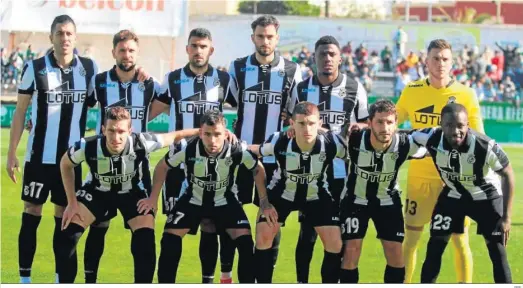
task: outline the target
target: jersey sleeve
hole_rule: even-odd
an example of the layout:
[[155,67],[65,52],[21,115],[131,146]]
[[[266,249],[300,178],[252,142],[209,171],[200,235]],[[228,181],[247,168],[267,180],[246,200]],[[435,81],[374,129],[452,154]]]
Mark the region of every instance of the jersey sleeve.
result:
[[18,87],[18,94],[21,94],[32,95],[36,88],[35,87],[35,72],[33,66],[33,61],[31,60],[26,63],[23,68],[21,76],[21,80]]
[[411,131],[410,134],[414,144],[421,147],[421,146],[425,147],[430,138],[434,133],[436,130],[436,128],[424,128],[426,129],[415,130]]
[[492,169],[497,172],[501,171],[509,165],[509,160],[506,154],[500,146],[492,140],[491,139],[491,143],[489,143],[489,148],[487,154],[487,165]]
[[170,105],[170,101],[169,84],[169,77],[170,73],[167,73],[164,78],[163,82],[159,85],[158,89],[155,94],[155,99],[156,99],[165,104]]
[[140,133],[138,138],[141,143],[143,146],[147,153],[151,153],[163,147],[163,141],[162,136],[158,134],[148,133]]
[[87,90],[87,95],[88,99],[87,102],[88,106],[93,107],[96,103],[98,101],[97,96],[95,81],[96,77],[98,74],[98,67],[95,61],[92,61],[93,65],[93,74],[89,82],[89,84]]
[[230,90],[232,95],[236,102],[237,103],[239,103],[239,86],[236,73],[235,66],[235,61],[232,61],[229,67],[229,68],[228,72],[232,79],[231,79],[233,83],[230,86]]
[[357,122],[363,122],[367,120],[369,115],[368,112],[368,100],[366,91],[362,84],[358,81],[357,96],[356,94],[357,104],[357,109],[355,109],[355,117]]
[[225,100],[224,101],[229,104],[233,107],[237,107],[238,105],[237,99],[235,97],[233,92],[232,92],[234,88],[232,87],[236,87],[236,83],[232,76],[229,73],[228,76],[228,83],[226,89],[224,89],[224,96]]
[[187,143],[185,139],[183,139],[183,140],[177,143],[170,145],[169,150],[169,151],[165,156],[164,158],[167,165],[172,168],[179,166],[181,163],[185,162],[185,153],[187,145]]
[[296,105],[299,101],[298,92],[298,87],[301,82],[296,82],[292,84],[289,100],[288,98],[287,108],[286,110],[290,117],[291,116],[292,116],[294,112],[294,109]]
[[424,146],[420,145],[414,141],[414,137],[411,135],[406,135],[408,142],[409,147],[408,156],[410,158],[416,159],[420,159],[424,158],[427,152],[427,150]]
[[405,87],[402,92],[396,104],[396,109],[398,117],[398,122],[397,120],[398,125],[399,125],[406,121],[409,117],[407,108],[407,104],[408,100],[407,91],[408,87]]
[[71,162],[75,165],[80,165],[84,160],[85,162],[85,147],[86,143],[84,138],[83,138],[79,141],[75,142],[75,144],[68,149],[67,154]]
[[276,144],[279,139],[281,132],[276,132],[271,135],[264,143],[260,145],[259,150],[259,152],[262,157],[271,156],[275,154],[274,148]]
[[256,167],[258,162],[258,158],[255,154],[248,150],[248,148],[246,142],[242,142],[241,145],[242,156],[241,160],[241,164],[244,164],[247,169],[252,170]]
[[468,113],[470,126],[473,129],[479,132],[484,134],[485,133],[483,124],[483,120],[481,114],[481,110],[479,102],[476,94],[474,89],[470,88],[467,89],[470,91],[469,103],[468,101],[466,108]]
[[338,158],[345,159],[347,156],[347,146],[343,139],[338,134],[332,133],[329,132],[334,141],[334,143],[336,147],[336,157]]

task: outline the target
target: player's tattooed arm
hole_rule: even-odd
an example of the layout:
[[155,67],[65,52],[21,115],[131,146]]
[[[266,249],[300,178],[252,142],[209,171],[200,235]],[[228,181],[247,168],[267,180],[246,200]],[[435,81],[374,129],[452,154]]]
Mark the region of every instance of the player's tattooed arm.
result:
[[506,167],[499,171],[497,171],[497,174],[500,175],[502,186],[503,199],[504,205],[503,210],[502,225],[505,236],[504,239],[504,245],[506,246],[509,239],[511,226],[511,220],[513,201],[514,197],[515,183],[515,179],[513,170],[510,163]]
[[259,205],[261,212],[266,218],[268,223],[271,227],[277,223],[278,217],[277,213],[275,209],[269,201],[266,189],[266,181],[265,170],[261,162],[258,160],[257,166],[253,169],[253,173],[256,186],[258,192],[259,200]]

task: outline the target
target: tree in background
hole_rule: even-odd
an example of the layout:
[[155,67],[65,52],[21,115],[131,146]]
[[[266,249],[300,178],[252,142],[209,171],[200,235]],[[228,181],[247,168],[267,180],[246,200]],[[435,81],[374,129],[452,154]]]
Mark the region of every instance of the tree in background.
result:
[[321,7],[309,4],[308,1],[264,1],[242,1],[239,3],[238,12],[245,14],[262,14],[285,15],[308,16],[320,16],[320,8]]

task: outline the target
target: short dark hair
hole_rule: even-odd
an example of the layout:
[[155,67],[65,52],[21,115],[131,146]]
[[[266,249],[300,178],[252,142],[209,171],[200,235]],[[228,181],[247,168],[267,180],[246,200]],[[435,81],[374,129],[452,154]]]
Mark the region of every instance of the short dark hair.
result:
[[56,30],[56,25],[61,24],[72,23],[76,32],[76,25],[73,19],[68,15],[64,14],[65,15],[60,15],[54,18],[54,19],[51,25],[51,34],[54,34],[55,28]]
[[196,28],[192,30],[191,30],[188,37],[188,41],[189,41],[191,37],[204,38],[206,38],[212,41],[212,37],[211,33],[208,29],[204,28]]
[[129,111],[125,108],[120,106],[116,106],[110,108],[106,110],[105,115],[105,123],[109,120],[130,120],[131,118]]
[[443,118],[444,115],[449,114],[455,114],[463,112],[468,115],[468,113],[465,107],[461,104],[453,102],[451,102],[444,106],[442,110],[441,111],[441,117]]
[[115,48],[118,44],[119,43],[124,41],[133,40],[138,44],[139,44],[139,39],[137,35],[133,32],[125,29],[118,32],[113,36],[113,48]]
[[274,24],[276,31],[278,31],[280,24],[277,18],[271,15],[263,15],[259,17],[254,21],[252,22],[251,27],[253,31],[254,32],[257,26],[266,27]]
[[431,53],[429,52],[433,49],[448,49],[452,51],[452,47],[450,43],[447,41],[443,39],[435,39],[430,42],[428,47],[427,49],[427,53]]
[[327,45],[331,44],[335,45],[339,50],[340,48],[339,42],[338,42],[335,37],[329,35],[323,36],[315,42],[315,51],[317,50],[320,45]]
[[317,114],[319,115],[319,111],[318,107],[314,104],[310,102],[304,101],[297,103],[296,105],[293,112],[292,119],[294,119],[297,114],[308,116],[310,115]]
[[381,99],[369,106],[369,119],[372,120],[375,116],[376,113],[389,113],[393,114],[397,117],[397,113],[395,105],[392,101],[385,99]]
[[200,128],[204,125],[213,126],[220,123],[225,125],[225,119],[223,113],[217,110],[207,110],[203,115],[200,120]]

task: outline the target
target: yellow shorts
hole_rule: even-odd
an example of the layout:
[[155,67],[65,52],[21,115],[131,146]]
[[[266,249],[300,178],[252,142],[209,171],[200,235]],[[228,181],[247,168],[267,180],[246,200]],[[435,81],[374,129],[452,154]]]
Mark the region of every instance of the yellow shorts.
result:
[[[405,209],[405,223],[407,226],[422,227],[426,224],[429,224],[431,220],[433,211],[443,187],[443,182],[438,179],[432,179],[409,177],[407,180],[407,193]],[[470,226],[470,218],[465,217],[465,227]]]

